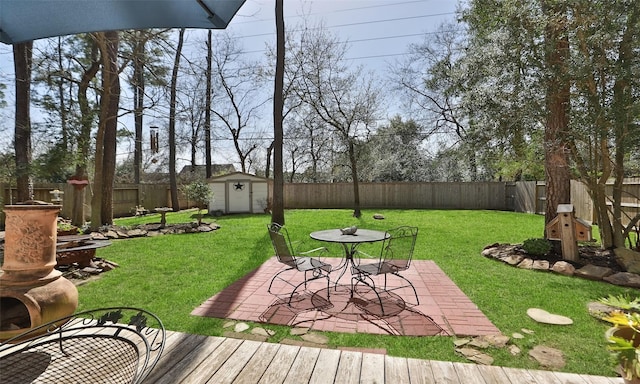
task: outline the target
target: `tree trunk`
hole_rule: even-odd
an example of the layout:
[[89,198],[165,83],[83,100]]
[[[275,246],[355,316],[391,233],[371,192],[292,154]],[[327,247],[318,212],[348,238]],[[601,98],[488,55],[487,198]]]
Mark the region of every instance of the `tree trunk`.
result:
[[[133,54],[133,72],[132,79],[134,95],[133,99],[134,105],[134,119],[135,133],[134,156],[134,183],[139,184],[141,179],[142,157],[143,125],[144,100],[145,90],[144,65],[144,61],[146,37],[144,32],[136,31],[137,40],[136,38]],[[138,200],[135,205],[139,205],[142,203]]]
[[276,68],[275,72],[273,113],[274,117],[274,179],[273,190],[272,213],[272,221],[281,225],[285,225],[283,190],[284,179],[283,170],[283,118],[284,98],[283,91],[284,87],[285,43],[285,28],[283,12],[283,0],[276,0],[275,10],[277,46],[276,47]]
[[[72,178],[78,180],[88,180],[88,170],[89,154],[91,147],[91,134],[95,110],[90,107],[87,95],[87,91],[91,82],[95,77],[100,67],[98,51],[97,45],[93,44],[91,51],[91,65],[83,74],[80,82],[78,86],[78,102],[81,115],[80,130],[77,140],[77,156],[75,173]],[[85,189],[74,188],[73,193],[73,198],[72,215],[71,220],[73,225],[80,227],[84,225],[85,216],[84,211],[84,203]]]
[[549,16],[549,22],[546,27],[545,36],[546,53],[545,58],[549,73],[546,98],[547,114],[544,138],[545,155],[546,201],[545,224],[550,222],[557,214],[557,205],[570,203],[570,184],[571,178],[568,160],[568,146],[566,140],[566,135],[568,127],[568,117],[570,98],[570,85],[567,70],[567,62],[569,51],[569,44],[567,34],[567,19],[565,6],[544,2],[543,7]]
[[18,202],[34,199],[30,187],[31,137],[30,112],[30,92],[31,80],[32,52],[33,42],[27,42],[25,43],[15,44],[13,48],[15,79],[15,138],[15,152],[16,174],[17,194],[16,198]]
[[357,169],[357,160],[355,152],[355,145],[353,140],[349,140],[349,156],[351,167],[351,172],[353,181],[354,203],[354,209],[353,216],[357,218],[361,217],[360,201],[359,190],[359,183]]
[[172,207],[175,212],[180,210],[177,185],[176,162],[176,148],[175,135],[176,113],[177,81],[181,55],[184,39],[184,28],[180,29],[178,42],[171,79],[170,100],[169,125],[169,149],[170,153],[169,166],[170,186]]
[[116,30],[97,34],[102,56],[102,82],[103,90],[100,102],[100,118],[96,140],[96,152],[94,186],[94,194],[92,202],[91,228],[96,229],[102,225],[112,224],[113,220],[112,202],[113,196],[113,188],[116,160],[116,144],[117,118],[119,102],[120,88],[117,60],[118,56],[119,35]]
[[208,30],[207,49],[207,58],[206,81],[205,110],[204,130],[205,132],[205,158],[206,178],[210,178],[212,175],[212,159],[211,136],[211,110],[212,102],[211,98],[212,86],[212,31]]

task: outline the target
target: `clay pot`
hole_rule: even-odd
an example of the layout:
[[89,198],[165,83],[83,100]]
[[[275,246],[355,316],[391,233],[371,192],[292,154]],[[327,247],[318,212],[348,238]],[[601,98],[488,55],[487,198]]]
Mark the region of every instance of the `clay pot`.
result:
[[2,278],[7,280],[22,281],[31,281],[46,277],[53,271],[56,264],[57,216],[62,206],[56,205],[33,204],[35,205],[8,205],[3,208],[6,216],[5,225],[6,229],[5,236],[5,251],[2,269],[5,273]]

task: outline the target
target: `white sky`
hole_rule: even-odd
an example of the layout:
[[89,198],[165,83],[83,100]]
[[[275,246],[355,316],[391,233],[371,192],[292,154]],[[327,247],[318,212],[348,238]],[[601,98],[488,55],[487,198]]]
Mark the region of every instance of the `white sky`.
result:
[[[389,64],[406,55],[408,44],[421,42],[424,38],[424,34],[435,31],[442,22],[454,19],[458,1],[454,0],[284,0],[286,29],[290,29],[303,20],[302,14],[306,14],[312,23],[323,20],[329,31],[337,35],[342,41],[348,41],[350,47],[347,56],[353,63],[374,71],[383,79]],[[263,56],[267,44],[274,45],[275,39],[274,0],[247,0],[230,24],[228,30],[239,39],[244,50],[249,55]],[[6,84],[5,97],[8,107],[0,111],[0,147],[5,148],[12,141],[13,125],[13,105],[14,93],[12,52],[11,46],[0,43],[0,82]],[[32,119],[37,120],[37,114],[33,114]]]

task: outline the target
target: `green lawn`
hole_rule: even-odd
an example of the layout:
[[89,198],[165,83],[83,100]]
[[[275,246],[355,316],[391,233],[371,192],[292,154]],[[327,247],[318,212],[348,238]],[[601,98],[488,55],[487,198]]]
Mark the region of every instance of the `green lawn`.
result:
[[[301,248],[314,248],[320,245],[307,235],[315,230],[356,225],[363,228],[386,229],[401,225],[414,225],[420,228],[414,258],[434,260],[442,269],[504,334],[510,335],[525,328],[536,332],[522,340],[512,340],[524,351],[518,356],[512,356],[505,350],[492,349],[487,352],[495,358],[495,365],[526,368],[539,368],[526,354],[533,346],[541,344],[561,349],[566,355],[567,364],[564,371],[602,375],[615,375],[609,355],[605,348],[604,332],[608,325],[591,318],[586,309],[587,303],[604,296],[623,294],[637,296],[637,290],[549,273],[518,269],[481,256],[482,247],[494,243],[521,243],[528,238],[541,237],[544,224],[543,216],[494,211],[365,210],[361,219],[352,218],[352,210],[293,210],[286,212],[286,223],[291,236]],[[266,228],[270,215],[230,215],[204,221],[216,221],[222,228],[209,233],[174,235],[113,241],[112,246],[98,250],[98,256],[117,262],[120,267],[105,274],[98,280],[79,287],[81,309],[109,306],[139,306],[156,313],[170,330],[209,335],[221,335],[223,320],[194,316],[189,313],[208,298],[260,265],[273,254]],[[331,346],[386,348],[389,355],[441,360],[465,361],[453,351],[453,340],[449,337],[407,337],[328,333]],[[555,326],[536,323],[525,314],[529,307],[537,307],[573,318],[574,326]],[[120,226],[159,221],[159,214],[142,217],[116,220]],[[194,211],[167,214],[167,223],[189,222]],[[288,327],[266,325],[277,333],[270,341],[276,341],[288,336]],[[386,220],[373,220],[373,213],[382,213]],[[337,246],[331,253],[341,256],[342,250]]]

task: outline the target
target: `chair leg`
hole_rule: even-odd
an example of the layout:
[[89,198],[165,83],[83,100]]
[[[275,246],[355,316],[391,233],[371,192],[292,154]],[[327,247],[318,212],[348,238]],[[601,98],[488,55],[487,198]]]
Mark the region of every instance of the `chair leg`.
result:
[[285,280],[281,278],[279,278],[279,275],[285,272],[292,270],[294,268],[287,268],[277,273],[272,279],[268,288],[268,293],[278,296],[275,293],[271,292],[272,287],[273,283],[276,279],[279,279],[288,284],[291,285],[290,283]]
[[[376,294],[381,310],[381,315],[384,316],[384,306],[382,302],[382,299],[375,286],[375,282],[373,280],[370,275],[362,276],[358,275],[356,276],[352,276],[351,283],[351,297],[352,299],[355,291],[355,288],[359,282],[361,282],[370,288]],[[371,280],[371,284],[367,283],[366,279]],[[353,284],[353,280],[356,280],[356,284]]]
[[[415,305],[419,305],[419,299],[417,294],[417,290],[416,290],[414,285],[406,278],[398,273],[392,273],[396,276],[397,276],[407,282],[408,286],[410,286],[412,289],[413,290],[416,301]],[[385,278],[386,280],[386,275]]]

